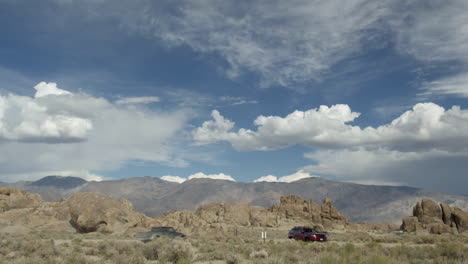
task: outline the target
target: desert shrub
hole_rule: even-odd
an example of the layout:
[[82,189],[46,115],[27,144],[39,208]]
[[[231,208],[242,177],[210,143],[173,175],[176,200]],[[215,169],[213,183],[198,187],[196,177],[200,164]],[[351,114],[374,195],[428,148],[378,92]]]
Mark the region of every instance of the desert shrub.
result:
[[441,243],[436,245],[435,252],[437,252],[439,256],[446,257],[449,259],[461,259],[468,258],[468,253],[467,249],[463,244],[447,243]]
[[382,255],[373,255],[364,263],[369,264],[391,264],[396,263],[393,260],[386,256]]
[[226,262],[226,264],[240,264],[242,259],[239,255],[233,255],[231,254],[227,256],[225,260]]
[[175,239],[170,243],[164,244],[161,248],[160,254],[159,255],[159,259],[173,263],[191,263],[191,259],[193,255],[193,249],[189,241],[181,239]]
[[436,241],[436,237],[433,235],[421,235],[416,237],[414,242],[417,244],[434,244]]
[[260,249],[262,250],[254,251],[248,256],[251,258],[257,259],[258,258],[262,258],[264,259],[268,257],[268,252],[264,249]]
[[113,264],[144,264],[145,262],[145,258],[142,254],[134,253],[133,254],[125,255],[117,255],[113,256],[111,260]]
[[341,259],[336,255],[334,254],[328,254],[321,256],[319,260],[319,263],[326,264],[335,264],[342,263]]
[[88,263],[84,256],[76,253],[70,255],[66,257],[65,256],[64,263],[67,264],[88,264]]

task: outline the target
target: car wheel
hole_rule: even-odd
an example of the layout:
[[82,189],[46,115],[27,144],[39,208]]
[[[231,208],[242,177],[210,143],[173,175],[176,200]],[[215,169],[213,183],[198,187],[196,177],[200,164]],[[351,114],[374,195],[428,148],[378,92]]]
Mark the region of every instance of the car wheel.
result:
[[303,240],[306,242],[310,242],[311,241],[309,237],[307,237]]

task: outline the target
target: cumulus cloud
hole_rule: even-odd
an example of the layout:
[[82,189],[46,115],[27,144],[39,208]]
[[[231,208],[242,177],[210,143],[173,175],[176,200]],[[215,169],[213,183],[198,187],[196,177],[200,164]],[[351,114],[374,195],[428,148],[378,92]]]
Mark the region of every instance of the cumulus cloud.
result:
[[174,145],[178,142],[173,137],[184,127],[189,115],[185,110],[165,111],[151,110],[144,107],[134,106],[130,107],[114,104],[103,98],[97,98],[89,95],[71,93],[58,88],[54,85],[43,83],[36,89],[41,92],[41,96],[31,97],[12,95],[0,96],[0,152],[5,154],[0,156],[1,180],[13,181],[26,175],[42,177],[51,171],[72,171],[76,172],[85,171],[102,171],[118,169],[130,160],[138,160],[161,163],[171,166],[185,166],[183,154],[176,151]]
[[200,145],[214,143],[220,141],[229,141],[233,147],[239,150],[271,150],[297,144],[320,148],[346,148],[360,146],[368,148],[383,147],[402,151],[418,149],[438,149],[447,150],[466,149],[468,145],[458,143],[468,141],[468,137],[465,132],[468,128],[468,111],[455,106],[447,110],[440,106],[433,103],[419,103],[389,123],[375,128],[371,127],[362,128],[358,126],[353,126],[348,123],[356,119],[360,114],[352,111],[348,105],[321,106],[317,109],[313,109],[306,111],[296,111],[284,117],[274,116],[260,116],[253,122],[257,127],[256,131],[241,128],[236,132],[231,131],[235,125],[232,121],[225,119],[216,109],[212,113],[213,120],[207,121],[193,131],[193,139]]
[[52,82],[51,83],[41,82],[35,86],[34,87],[36,90],[35,97],[37,98],[46,96],[51,95],[70,95],[71,93],[65,90],[64,90],[57,88],[57,84]]
[[[256,130],[241,129],[234,131],[235,123],[226,119],[217,111],[213,111],[213,120],[207,121],[193,131],[194,139],[200,144],[210,144],[227,140],[235,149],[243,151],[272,150],[297,144],[309,147],[315,151],[305,156],[314,161],[314,165],[305,167],[303,173],[310,173],[322,175],[333,175],[343,180],[364,183],[399,185],[409,185],[462,193],[465,184],[459,185],[461,176],[467,171],[468,149],[468,110],[464,110],[457,106],[447,109],[433,103],[419,103],[389,123],[376,127],[363,127],[348,124],[360,115],[345,105],[340,105],[309,110],[304,112],[296,111],[284,117],[274,116],[265,117],[261,116],[255,120]],[[270,174],[255,181],[288,181],[296,176],[276,178]]]
[[229,175],[223,174],[225,173],[213,174],[205,174],[201,172],[200,172],[193,174],[188,177],[189,180],[192,179],[208,178],[209,179],[224,180],[233,181],[235,182],[234,178],[233,178]]
[[230,176],[223,173],[215,174],[207,174],[200,172],[188,176],[190,177],[186,178],[185,178],[177,176],[164,176],[160,178],[167,181],[182,183],[188,180],[193,179],[207,179],[222,180],[226,180],[235,182],[235,179]]
[[92,120],[66,111],[59,112],[51,111],[41,98],[51,95],[59,96],[68,95],[72,93],[56,88],[56,84],[42,82],[35,86],[37,92],[34,98],[23,96],[19,96],[11,94],[6,96],[0,95],[0,139],[15,141],[22,141],[52,143],[60,143],[72,141],[80,141],[85,140],[88,134],[93,128]]
[[163,180],[172,182],[181,183],[185,182],[188,179],[177,176],[173,176],[167,175],[160,178]]
[[151,103],[160,102],[160,98],[159,97],[151,96],[143,96],[141,97],[128,97],[120,99],[115,102],[117,104],[123,105],[124,104],[147,104]]
[[307,178],[315,177],[317,176],[312,176],[311,174],[303,170],[300,170],[290,175],[283,176],[279,178],[275,176],[271,175],[261,177],[253,181],[256,182],[283,182],[288,183],[296,181]]

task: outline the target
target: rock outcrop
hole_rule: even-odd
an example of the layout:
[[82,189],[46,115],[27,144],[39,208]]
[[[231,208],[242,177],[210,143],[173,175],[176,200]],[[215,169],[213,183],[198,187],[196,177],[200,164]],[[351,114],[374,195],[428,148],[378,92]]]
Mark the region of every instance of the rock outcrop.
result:
[[42,200],[39,195],[35,194],[30,194],[20,190],[13,188],[0,188],[0,213],[5,212],[9,210],[21,208],[37,207],[41,204]]
[[451,207],[443,202],[439,204],[432,200],[428,199],[422,199],[422,201],[417,203],[413,208],[413,216],[403,218],[401,228],[404,232],[413,232],[421,230],[426,230],[433,234],[452,233],[462,233],[468,230],[468,213],[460,209],[461,208]]
[[200,206],[195,212],[183,211],[177,211],[167,212],[164,216],[155,218],[156,222],[161,225],[166,225],[173,226],[179,229],[184,229],[185,232],[194,233],[212,228],[223,231],[229,230],[236,226],[253,227],[278,227],[282,225],[309,225],[314,226],[320,229],[331,229],[336,228],[343,229],[347,223],[347,218],[338,212],[329,199],[325,199],[321,207],[311,200],[304,200],[299,196],[289,195],[280,197],[280,203],[268,208],[254,206],[244,203],[213,203]]
[[70,223],[80,232],[86,233],[98,231],[115,232],[133,227],[146,227],[149,219],[145,216],[134,211],[131,203],[126,200],[117,200],[111,197],[96,193],[76,193],[66,201],[62,202],[64,207],[68,207],[70,215]]
[[0,188],[0,224],[11,226],[14,225],[24,226],[36,230],[75,230],[79,232],[92,232],[97,231],[116,232],[125,231],[132,228],[145,227],[150,227],[151,219],[141,214],[134,211],[132,206],[127,200],[117,200],[111,197],[94,193],[77,193],[67,200],[59,202],[44,202],[38,194],[29,194],[23,191],[11,188]]

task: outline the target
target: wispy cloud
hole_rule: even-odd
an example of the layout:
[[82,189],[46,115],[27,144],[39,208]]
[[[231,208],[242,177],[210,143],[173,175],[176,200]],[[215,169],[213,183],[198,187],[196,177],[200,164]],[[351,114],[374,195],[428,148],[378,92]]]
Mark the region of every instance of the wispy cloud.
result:
[[115,103],[120,105],[129,104],[148,104],[158,102],[160,102],[160,98],[159,97],[151,96],[144,96],[140,97],[130,97],[122,98],[116,101],[115,102]]
[[468,72],[457,75],[443,78],[433,81],[424,83],[420,90],[424,91],[418,95],[421,97],[429,97],[432,95],[451,95],[461,97],[468,98]]

